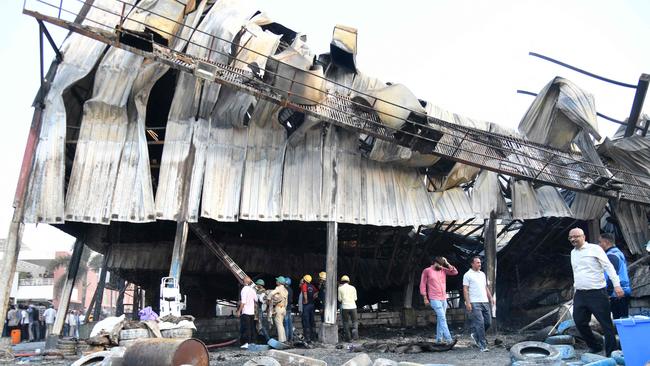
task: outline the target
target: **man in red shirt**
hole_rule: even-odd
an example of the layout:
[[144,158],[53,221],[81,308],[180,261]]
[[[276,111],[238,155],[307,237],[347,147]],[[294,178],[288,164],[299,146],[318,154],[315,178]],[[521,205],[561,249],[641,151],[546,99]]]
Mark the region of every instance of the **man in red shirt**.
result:
[[431,266],[424,269],[421,276],[420,287],[420,293],[423,297],[424,305],[430,305],[436,314],[437,331],[436,334],[436,342],[443,342],[452,343],[453,341],[449,331],[446,319],[447,300],[446,285],[446,276],[454,276],[458,274],[457,269],[448,262],[446,258],[442,257],[433,257]]

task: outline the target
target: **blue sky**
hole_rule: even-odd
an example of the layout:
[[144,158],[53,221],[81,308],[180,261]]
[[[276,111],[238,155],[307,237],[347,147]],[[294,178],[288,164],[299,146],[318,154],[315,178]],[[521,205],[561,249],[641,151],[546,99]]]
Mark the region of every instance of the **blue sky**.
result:
[[[408,86],[419,97],[454,112],[515,128],[533,98],[515,93],[518,88],[538,92],[554,76],[566,77],[594,94],[598,111],[621,120],[628,117],[634,91],[601,82],[527,55],[529,51],[535,51],[616,80],[636,84],[641,72],[650,73],[650,1],[559,1],[466,1],[462,0],[412,1],[354,1],[332,0],[325,2],[286,0],[257,0],[258,7],[273,19],[307,35],[310,46],[317,52],[327,51],[334,24],[342,24],[359,28],[357,64],[364,73]],[[0,237],[5,237],[12,212],[11,205],[32,113],[31,104],[39,83],[38,28],[35,20],[21,14],[23,1],[0,1],[0,67],[3,86],[0,90],[0,101],[4,115],[4,128],[0,136],[0,167],[3,177],[0,181]],[[42,225],[37,229],[27,228],[25,240],[33,246],[47,245],[68,248],[71,240]],[[610,135],[617,126],[600,119],[601,134]],[[49,26],[60,45],[64,33],[53,26]],[[48,49],[46,53],[46,67],[54,54]],[[646,102],[644,111],[650,114],[650,102]],[[65,0],[73,5],[78,0]]]

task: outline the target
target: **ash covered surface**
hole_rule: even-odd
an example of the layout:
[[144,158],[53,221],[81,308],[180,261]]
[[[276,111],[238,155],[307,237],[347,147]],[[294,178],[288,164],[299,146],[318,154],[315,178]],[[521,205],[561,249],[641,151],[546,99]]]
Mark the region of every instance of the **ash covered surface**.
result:
[[[506,348],[522,340],[522,336],[506,335],[488,336],[490,352],[481,353],[474,345],[468,335],[459,337],[458,342],[452,350],[441,352],[429,352],[409,353],[415,349],[411,348],[405,353],[387,351],[381,352],[376,350],[387,347],[376,347],[380,344],[390,344],[395,345],[414,344],[424,342],[433,342],[436,328],[432,327],[414,329],[396,328],[383,328],[367,329],[360,340],[352,343],[342,342],[335,346],[322,344],[315,342],[312,349],[298,348],[292,348],[285,351],[325,361],[329,365],[341,365],[363,352],[368,354],[373,361],[379,358],[389,359],[398,362],[404,361],[425,364],[437,363],[461,366],[496,365],[510,365],[510,357],[509,352]],[[253,357],[268,355],[268,352],[253,352],[233,347],[229,347],[210,351],[210,365],[215,366],[229,365],[236,366],[242,365]],[[387,348],[395,350],[395,346]],[[495,345],[495,338],[499,344]]]

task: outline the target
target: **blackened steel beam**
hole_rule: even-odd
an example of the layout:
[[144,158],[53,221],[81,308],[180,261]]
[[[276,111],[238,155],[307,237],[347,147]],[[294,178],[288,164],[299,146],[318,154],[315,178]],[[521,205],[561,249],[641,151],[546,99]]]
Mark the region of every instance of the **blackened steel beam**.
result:
[[630,114],[625,132],[625,138],[633,135],[635,131],[637,125],[647,92],[650,81],[650,74],[642,74],[639,79],[634,98]]

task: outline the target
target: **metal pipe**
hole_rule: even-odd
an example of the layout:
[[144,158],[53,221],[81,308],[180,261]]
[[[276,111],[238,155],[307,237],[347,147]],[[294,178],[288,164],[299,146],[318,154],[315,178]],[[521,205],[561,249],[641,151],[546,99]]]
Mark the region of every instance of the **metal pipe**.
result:
[[[627,127],[625,131],[625,138],[633,135],[638,122],[650,81],[650,74],[642,74],[639,79],[629,118],[628,119]],[[647,132],[647,126],[646,129]]]

